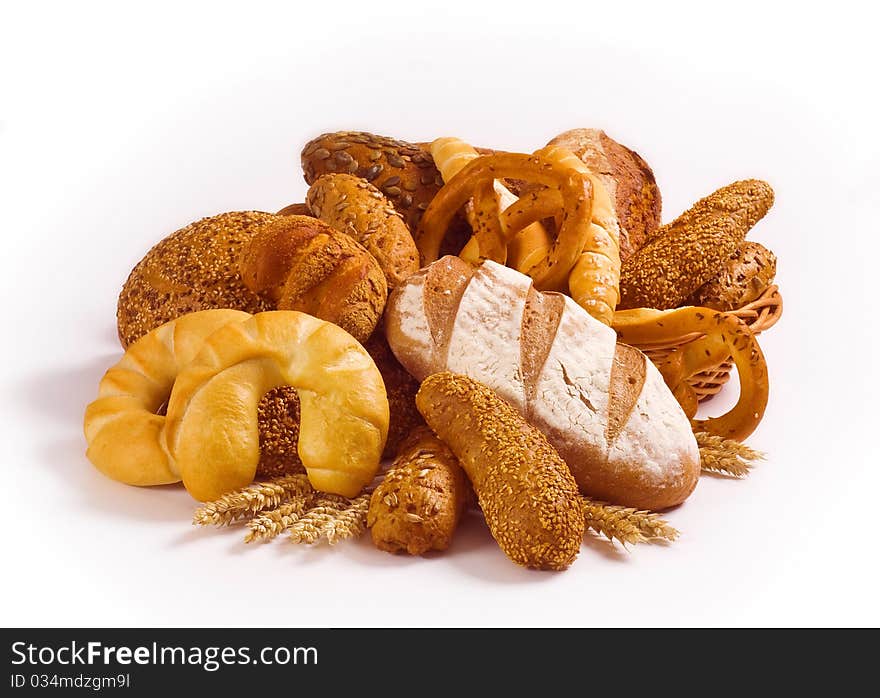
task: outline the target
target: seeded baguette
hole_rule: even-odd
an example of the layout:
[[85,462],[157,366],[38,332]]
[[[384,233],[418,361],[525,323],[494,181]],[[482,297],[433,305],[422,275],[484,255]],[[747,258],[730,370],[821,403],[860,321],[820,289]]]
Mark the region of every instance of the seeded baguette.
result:
[[416,397],[417,406],[430,427],[457,457],[474,488],[491,533],[505,554],[517,564],[536,569],[562,570],[569,566],[578,554],[585,531],[585,527],[577,485],[564,461],[541,433],[533,427],[509,404],[487,387],[463,375],[441,371],[425,379]]
[[776,274],[776,255],[758,242],[745,241],[728,260],[717,277],[700,287],[686,303],[722,311],[732,311],[754,301],[772,284]]
[[377,261],[384,274],[389,289],[393,289],[419,268],[419,254],[414,241],[401,216],[379,190],[361,178],[347,174],[329,174],[318,178],[310,188],[307,197],[307,204],[312,214],[329,225],[360,243]]
[[653,240],[623,262],[620,281],[621,299],[619,309],[645,308],[668,309],[678,307],[701,286],[716,277],[744,240],[747,233],[768,211],[774,201],[774,193],[769,184],[760,180],[743,180],[727,185],[699,201],[671,223],[662,227]]
[[467,500],[468,485],[463,471],[453,453],[425,425],[412,431],[402,444],[391,468],[372,495],[366,522],[371,529],[372,540],[376,547],[387,552],[405,552],[411,555],[421,555],[431,550],[445,551],[449,546]]

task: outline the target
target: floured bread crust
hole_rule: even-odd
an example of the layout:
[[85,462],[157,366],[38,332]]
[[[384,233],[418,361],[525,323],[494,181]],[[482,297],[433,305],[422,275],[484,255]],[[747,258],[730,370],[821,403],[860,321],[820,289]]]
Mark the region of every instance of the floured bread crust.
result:
[[425,280],[432,278],[432,264],[394,291],[385,316],[389,343],[403,365],[419,379],[442,370],[466,375],[493,389],[546,435],[571,469],[582,493],[628,506],[659,509],[679,504],[692,492],[699,474],[699,452],[688,420],[655,367],[638,350],[617,344],[615,331],[597,321],[565,295],[535,292],[527,276],[491,261],[475,268],[446,257],[435,263],[455,285],[448,295],[458,297],[455,313],[449,307],[438,313],[435,306],[444,289],[436,284],[428,293]]

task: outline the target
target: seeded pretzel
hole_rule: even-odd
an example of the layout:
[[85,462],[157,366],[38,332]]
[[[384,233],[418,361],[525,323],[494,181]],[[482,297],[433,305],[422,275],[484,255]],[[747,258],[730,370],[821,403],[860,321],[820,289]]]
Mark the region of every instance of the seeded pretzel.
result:
[[[694,430],[742,441],[752,433],[760,422],[767,404],[769,389],[767,368],[763,354],[754,335],[744,321],[735,316],[705,308],[688,306],[671,310],[636,309],[615,312],[613,325],[620,341],[641,346],[666,342],[688,335],[696,335],[695,339],[676,350],[658,366],[661,373],[690,420]],[[695,419],[698,401],[693,389],[686,380],[695,374],[718,365],[731,356],[737,369],[740,383],[740,395],[737,404],[724,415],[703,420]]]
[[[552,236],[541,223],[536,221],[514,235],[509,235],[507,230],[503,231],[509,241],[507,245],[507,261],[508,265],[524,273],[547,254],[552,245]],[[447,137],[436,139],[430,147],[432,157],[444,180],[448,182],[468,163],[481,155],[477,150],[458,138]],[[496,179],[493,183],[492,196],[496,198],[502,211],[516,203],[519,198],[500,181]],[[466,261],[477,263],[479,259],[479,248],[476,238],[472,237],[458,255]],[[476,196],[473,207],[468,212],[469,221],[474,229],[477,225],[474,210],[483,208],[482,196]]]
[[[538,155],[496,153],[473,159],[441,189],[426,210],[421,222],[417,241],[423,264],[428,264],[439,258],[441,245],[456,212],[472,198],[477,197],[483,203],[474,213],[480,223],[474,233],[479,247],[478,260],[487,259],[503,264],[507,261],[507,244],[511,237],[530,224],[562,212],[562,220],[556,239],[547,254],[526,271],[539,289],[559,289],[564,287],[589,235],[592,204],[592,186],[588,178],[574,170],[554,163]],[[495,179],[519,179],[538,184],[544,187],[528,194],[502,212],[499,220],[492,220],[499,203],[490,194]]]

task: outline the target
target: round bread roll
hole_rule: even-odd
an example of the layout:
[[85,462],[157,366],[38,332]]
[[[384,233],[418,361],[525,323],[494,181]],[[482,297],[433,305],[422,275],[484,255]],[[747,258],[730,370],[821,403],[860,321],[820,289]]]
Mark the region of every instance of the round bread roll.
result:
[[612,139],[604,131],[597,129],[578,128],[561,133],[550,141],[548,145],[563,147],[573,152],[599,177],[615,203],[615,210],[620,226],[620,256],[624,261],[655,235],[661,224],[661,196],[651,168],[640,155]]
[[382,313],[387,297],[387,285],[382,269],[374,257],[356,241],[317,218],[295,215],[275,216],[261,227],[241,251],[238,269],[245,287],[273,302],[278,310],[296,310],[336,324],[362,342],[371,335]]
[[756,300],[773,281],[776,273],[776,257],[774,253],[759,243],[746,240],[729,259],[718,276],[700,287],[688,301],[688,304],[723,311],[730,311],[738,309]]
[[224,213],[197,221],[173,233],[154,246],[133,269],[119,296],[117,311],[118,335],[124,348],[155,328],[184,314],[201,310],[227,308],[253,313],[272,309],[270,301],[247,289],[239,275],[238,262],[242,247],[262,224],[275,218],[272,214],[254,211]]

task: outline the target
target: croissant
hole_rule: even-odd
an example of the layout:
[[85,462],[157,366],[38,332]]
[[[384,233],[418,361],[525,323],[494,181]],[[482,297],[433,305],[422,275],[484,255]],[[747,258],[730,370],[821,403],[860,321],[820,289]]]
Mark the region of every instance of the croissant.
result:
[[180,482],[180,474],[163,448],[160,439],[167,418],[160,414],[162,406],[166,404],[178,373],[200,350],[205,338],[224,325],[249,319],[251,315],[242,311],[223,309],[211,309],[188,314],[166,323],[151,331],[130,345],[121,360],[106,372],[99,385],[98,398],[85,408],[84,431],[88,445],[87,457],[101,472],[115,480],[131,485],[148,486]]
[[315,489],[354,498],[371,481],[378,468],[388,431],[389,407],[381,375],[367,352],[352,336],[334,324],[296,311],[272,311],[257,314],[244,322],[225,326],[210,336],[195,359],[178,375],[169,400],[164,435],[165,444],[188,491],[198,500],[210,500],[247,485],[253,480],[259,458],[258,403],[264,393],[283,384],[296,388],[300,401],[299,456]]

